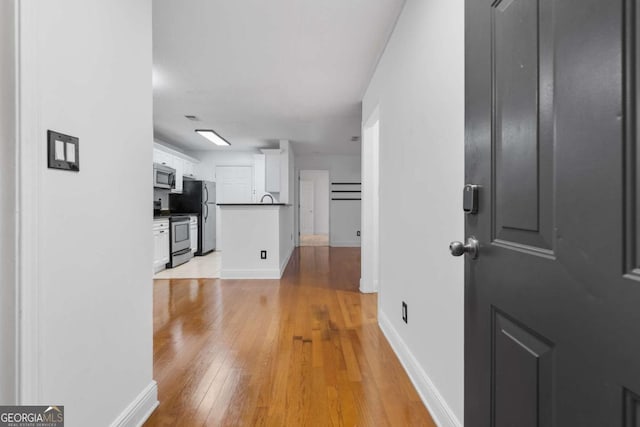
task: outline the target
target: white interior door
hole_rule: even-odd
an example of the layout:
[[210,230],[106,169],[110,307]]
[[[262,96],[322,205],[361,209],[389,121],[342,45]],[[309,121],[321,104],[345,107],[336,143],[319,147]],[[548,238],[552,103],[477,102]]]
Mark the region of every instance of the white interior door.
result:
[[251,203],[253,200],[253,168],[250,166],[217,166],[216,171],[217,197],[217,203]]
[[300,180],[300,234],[310,235],[314,234],[314,224],[315,220],[314,211],[314,182],[312,181]]

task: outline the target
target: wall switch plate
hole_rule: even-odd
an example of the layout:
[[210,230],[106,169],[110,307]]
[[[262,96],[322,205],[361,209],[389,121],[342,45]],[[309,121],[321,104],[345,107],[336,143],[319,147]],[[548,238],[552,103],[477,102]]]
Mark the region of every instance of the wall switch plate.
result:
[[403,301],[402,304],[402,320],[406,323],[408,323],[408,314],[407,303]]
[[68,171],[79,172],[79,138],[48,130],[47,135],[48,159],[48,168],[64,170]]
[[356,234],[359,238],[361,235],[361,233],[359,229]]
[[263,260],[266,260],[267,258],[267,252],[266,250],[262,250],[260,254],[260,258]]

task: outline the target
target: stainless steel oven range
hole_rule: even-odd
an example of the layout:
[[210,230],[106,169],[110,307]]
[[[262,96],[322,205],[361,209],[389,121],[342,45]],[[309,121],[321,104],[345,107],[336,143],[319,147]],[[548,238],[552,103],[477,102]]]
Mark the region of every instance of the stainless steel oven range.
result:
[[193,256],[191,249],[190,236],[190,216],[176,215],[170,217],[170,261],[167,267],[172,268],[182,264],[190,260]]

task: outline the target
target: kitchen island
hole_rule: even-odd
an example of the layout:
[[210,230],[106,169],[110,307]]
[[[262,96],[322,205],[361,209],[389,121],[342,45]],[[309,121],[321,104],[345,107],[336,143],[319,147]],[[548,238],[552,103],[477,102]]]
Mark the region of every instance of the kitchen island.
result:
[[293,206],[279,203],[223,203],[218,205],[220,209],[222,229],[221,231],[224,244],[221,260],[221,279],[279,279],[286,267],[294,248],[294,221]]

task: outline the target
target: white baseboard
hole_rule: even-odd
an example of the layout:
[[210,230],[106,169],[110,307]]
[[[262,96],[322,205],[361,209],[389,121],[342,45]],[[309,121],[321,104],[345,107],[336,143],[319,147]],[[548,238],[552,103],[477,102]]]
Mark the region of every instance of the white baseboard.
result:
[[462,427],[462,425],[440,393],[396,330],[386,315],[380,311],[378,315],[379,323],[381,329],[400,361],[436,424],[440,427]]
[[360,278],[359,291],[362,293],[368,294],[369,293],[376,293],[378,289],[367,287],[363,283],[362,278]]
[[293,246],[288,253],[288,254],[283,260],[283,261],[280,266],[280,276],[281,278],[288,264],[292,254],[295,248],[295,246]]
[[330,241],[330,246],[333,247],[360,247],[361,245],[359,241]]
[[157,394],[158,396],[157,384],[154,380],[150,383],[111,425],[111,427],[141,427],[159,405]]

